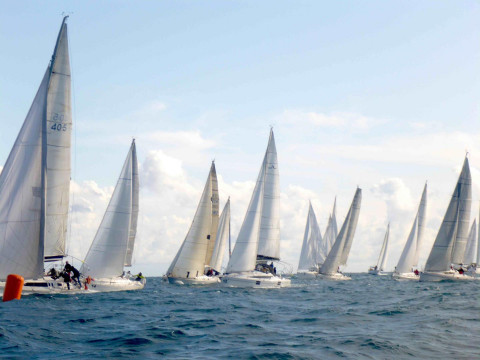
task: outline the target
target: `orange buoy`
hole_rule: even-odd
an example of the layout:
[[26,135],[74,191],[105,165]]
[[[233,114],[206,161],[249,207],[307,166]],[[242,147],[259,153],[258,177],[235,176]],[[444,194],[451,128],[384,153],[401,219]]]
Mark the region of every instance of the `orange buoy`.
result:
[[4,302],[16,299],[18,300],[21,298],[23,286],[24,284],[24,279],[21,275],[11,274],[7,276],[7,279],[4,291],[3,298],[3,302]]

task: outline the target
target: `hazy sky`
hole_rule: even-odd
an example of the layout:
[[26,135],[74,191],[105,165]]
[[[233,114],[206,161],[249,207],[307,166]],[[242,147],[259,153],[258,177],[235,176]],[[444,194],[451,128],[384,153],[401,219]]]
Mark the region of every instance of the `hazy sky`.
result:
[[421,259],[427,258],[468,149],[474,183],[472,218],[478,216],[480,188],[480,2],[470,1],[273,1],[0,1],[0,79],[0,164],[4,164],[50,59],[64,12],[72,13],[68,21],[74,99],[73,172],[70,253],[82,259],[93,238],[119,174],[132,137],[136,137],[141,171],[141,202],[134,268],[153,276],[163,274],[186,235],[213,158],[220,178],[221,207],[231,195],[233,241],[241,225],[267,144],[270,125],[274,127],[280,168],[282,199],[282,258],[296,270],[310,198],[323,233],[335,195],[338,200],[337,218],[340,228],[358,184],[363,190],[362,208],[347,271],[364,271],[376,262],[388,220],[391,224],[391,240],[388,267],[393,270],[408,235],[425,181],[429,183],[426,243]]

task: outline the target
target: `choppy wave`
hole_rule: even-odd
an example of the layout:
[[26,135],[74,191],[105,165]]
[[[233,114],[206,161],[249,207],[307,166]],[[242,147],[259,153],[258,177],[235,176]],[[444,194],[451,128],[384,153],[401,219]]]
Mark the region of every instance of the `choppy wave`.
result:
[[0,305],[0,357],[10,358],[52,359],[69,357],[75,359],[118,358],[227,359],[325,359],[336,358],[369,359],[446,358],[468,359],[480,358],[480,281],[470,282],[421,283],[408,281],[396,282],[387,277],[376,277],[360,274],[347,282],[331,282],[323,280],[295,280],[292,288],[268,290],[177,286],[163,283],[160,278],[150,278],[144,291],[94,294],[28,296],[19,301],[4,303]]

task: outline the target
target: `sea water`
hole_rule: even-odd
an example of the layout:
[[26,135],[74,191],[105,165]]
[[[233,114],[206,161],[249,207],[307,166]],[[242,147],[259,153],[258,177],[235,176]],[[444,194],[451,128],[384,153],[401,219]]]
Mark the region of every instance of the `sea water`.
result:
[[364,359],[407,359],[411,358],[434,359],[480,359],[480,281],[460,282],[421,283],[413,281],[396,282],[389,277],[353,273],[351,281],[303,280],[292,279],[292,287],[280,289],[246,289],[224,288],[219,285],[202,287],[171,285],[158,278],[149,278],[145,289],[140,291],[71,295],[51,295],[25,296],[20,300],[0,304],[0,357],[39,359],[67,358],[71,359],[124,358],[156,359],[160,358],[183,359],[331,359],[339,358]]

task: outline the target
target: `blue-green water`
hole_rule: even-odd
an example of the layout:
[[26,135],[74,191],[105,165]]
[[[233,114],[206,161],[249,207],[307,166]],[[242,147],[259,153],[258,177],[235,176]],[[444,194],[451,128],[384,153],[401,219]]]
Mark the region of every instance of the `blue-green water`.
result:
[[447,282],[437,283],[397,282],[388,277],[375,277],[358,273],[352,281],[332,282],[323,280],[301,281],[293,279],[291,288],[268,290],[257,289],[251,290],[224,288],[219,286],[205,287],[176,286],[162,282],[160,278],[150,278],[144,291],[74,295],[26,296],[21,300],[0,304],[0,357],[41,359],[132,358],[213,359],[329,359],[340,358],[363,359],[402,359],[412,358],[435,359],[480,359],[480,282]]

